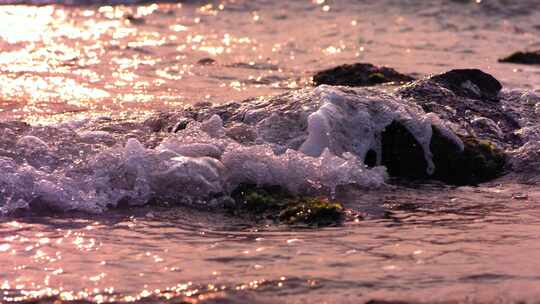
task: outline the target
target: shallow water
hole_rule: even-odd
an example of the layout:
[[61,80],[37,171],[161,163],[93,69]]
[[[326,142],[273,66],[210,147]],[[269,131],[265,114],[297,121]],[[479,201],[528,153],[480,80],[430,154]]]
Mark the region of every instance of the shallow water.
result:
[[[507,1],[388,1],[305,1],[288,2],[258,1],[189,2],[180,4],[148,4],[136,6],[0,6],[0,46],[3,51],[0,57],[1,82],[0,95],[0,119],[21,119],[44,122],[91,115],[136,116],[158,109],[165,109],[202,101],[221,102],[277,93],[306,85],[314,71],[339,64],[361,61],[390,66],[403,72],[424,75],[461,67],[477,67],[493,75],[510,87],[538,89],[539,69],[531,67],[496,63],[497,59],[517,50],[539,46],[540,12],[537,1],[520,1],[512,4]],[[210,58],[216,63],[208,65],[198,64],[198,60]]]
[[[509,89],[540,90],[540,67],[496,63],[497,58],[517,50],[539,47],[540,17],[537,1],[400,1],[249,1],[197,2],[107,6],[18,5],[0,7],[0,81],[0,120],[22,120],[37,123],[72,122],[26,132],[43,140],[47,154],[40,150],[40,142],[31,138],[21,144],[18,132],[4,132],[0,141],[0,155],[15,159],[22,180],[6,189],[33,197],[38,191],[57,194],[58,203],[73,193],[92,201],[95,197],[72,185],[93,188],[83,165],[98,152],[111,157],[107,165],[123,164],[128,176],[140,159],[128,162],[130,149],[122,150],[127,138],[138,138],[146,146],[156,146],[163,138],[137,129],[143,117],[157,110],[173,109],[202,101],[217,103],[279,93],[308,85],[313,71],[339,64],[362,61],[394,67],[399,71],[421,76],[460,67],[477,67],[496,76]],[[65,300],[111,301],[162,300],[219,303],[311,303],[315,300],[330,303],[356,303],[373,299],[421,301],[425,302],[536,303],[540,297],[540,208],[540,188],[536,185],[517,184],[512,176],[478,187],[449,187],[438,185],[389,186],[374,190],[348,189],[336,193],[345,206],[363,214],[363,219],[336,227],[313,229],[247,221],[199,206],[151,207],[99,209],[100,214],[60,213],[54,208],[0,217],[0,301]],[[106,133],[91,133],[101,125],[123,136],[121,140]],[[60,206],[68,210],[86,210],[80,201]],[[0,159],[2,174],[11,173],[11,164]],[[89,121],[70,119],[91,117],[114,117]],[[536,127],[532,115],[523,121]],[[1,127],[18,129],[17,123],[9,123]],[[54,181],[36,187],[34,181]],[[24,166],[27,162],[36,167],[33,171]],[[114,180],[115,167],[107,169]],[[115,144],[115,154],[106,152]],[[35,175],[30,182],[25,174]]]
[[[348,207],[365,212],[366,219],[339,227],[319,229],[294,228],[264,224],[254,225],[214,213],[196,212],[191,209],[146,208],[114,212],[98,217],[71,217],[43,216],[4,220],[1,225],[0,266],[3,270],[0,276],[5,301],[52,297],[65,299],[80,298],[97,301],[151,299],[190,300],[218,298],[240,303],[312,303],[313,299],[329,303],[356,303],[372,299],[423,301],[463,301],[479,303],[536,302],[540,294],[539,232],[540,214],[537,207],[540,197],[538,189],[525,188],[521,185],[488,185],[479,188],[465,187],[455,189],[436,186],[423,186],[418,189],[394,188],[368,193],[351,191],[342,198]],[[526,190],[527,197],[517,192]]]

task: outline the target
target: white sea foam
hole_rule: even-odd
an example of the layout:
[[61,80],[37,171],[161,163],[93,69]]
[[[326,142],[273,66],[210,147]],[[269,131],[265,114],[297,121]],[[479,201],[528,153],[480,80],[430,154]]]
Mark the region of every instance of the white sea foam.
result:
[[202,122],[193,121],[177,133],[159,133],[157,138],[137,129],[123,131],[123,136],[103,130],[87,128],[102,123],[87,121],[50,127],[40,127],[16,134],[10,128],[6,128],[7,137],[0,139],[0,207],[4,214],[20,209],[73,210],[98,213],[120,204],[143,205],[155,199],[174,203],[195,204],[206,204],[214,198],[228,193],[241,183],[264,185],[278,185],[298,194],[319,191],[334,195],[337,186],[350,184],[371,188],[383,185],[387,176],[385,167],[366,168],[363,161],[369,149],[377,152],[380,163],[381,133],[393,121],[398,121],[412,133],[424,150],[429,165],[428,174],[434,169],[429,146],[432,124],[459,144],[459,139],[433,114],[426,114],[417,106],[395,97],[374,91],[358,91],[337,87],[321,86],[312,90],[301,90],[288,96],[288,100],[298,120],[286,118],[292,111],[273,108],[271,102],[265,106],[257,105],[259,120],[254,120],[250,126],[259,137],[252,143],[240,143],[227,136],[227,128],[220,117],[215,115]]

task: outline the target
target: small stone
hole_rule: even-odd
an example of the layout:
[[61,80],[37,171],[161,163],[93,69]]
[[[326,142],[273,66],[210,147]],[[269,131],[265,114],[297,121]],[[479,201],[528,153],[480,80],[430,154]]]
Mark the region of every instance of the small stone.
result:
[[181,118],[173,127],[171,130],[172,133],[176,133],[182,130],[184,130],[191,121],[190,119],[186,118]]
[[216,62],[217,61],[211,58],[204,58],[200,59],[197,63],[197,64],[202,65],[214,65]]
[[518,200],[528,200],[528,196],[527,194],[519,193],[514,193],[512,196],[513,199]]
[[129,15],[126,15],[126,19],[132,24],[138,25],[143,24],[145,23],[145,19],[141,18],[142,17],[137,17],[131,14],[127,14]]

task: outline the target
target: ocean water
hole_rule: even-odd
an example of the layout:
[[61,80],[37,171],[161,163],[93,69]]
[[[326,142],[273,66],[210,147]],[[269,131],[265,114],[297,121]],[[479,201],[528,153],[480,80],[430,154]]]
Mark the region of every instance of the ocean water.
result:
[[[73,301],[106,302],[273,303],[362,303],[372,300],[441,303],[537,303],[540,298],[540,214],[539,159],[540,67],[497,63],[497,59],[517,50],[540,48],[540,3],[536,1],[404,1],[264,1],[187,1],[179,3],[1,1],[0,12],[0,298],[0,302],[38,302]],[[429,143],[432,123],[451,135],[450,126],[391,94],[396,86],[354,91],[329,87],[311,88],[311,77],[316,70],[357,61],[389,66],[418,78],[456,68],[479,68],[503,82],[503,105],[517,115],[524,146],[505,146],[514,169],[505,176],[480,186],[449,186],[434,182],[407,184],[389,179],[384,167],[366,168],[362,161],[369,149],[377,149],[376,134],[395,119],[406,121],[419,143]],[[339,227],[311,228],[245,220],[220,211],[216,197],[243,183],[278,184],[296,193],[323,192],[362,216]],[[179,132],[155,132],[156,123],[170,123],[191,106],[200,116]],[[240,128],[214,114],[209,105],[225,105],[215,112],[225,117],[240,113],[250,128]],[[431,160],[429,145],[423,146],[427,163]],[[228,102],[253,98],[237,106]],[[151,205],[156,198],[167,204]],[[282,99],[290,105],[271,104]]]

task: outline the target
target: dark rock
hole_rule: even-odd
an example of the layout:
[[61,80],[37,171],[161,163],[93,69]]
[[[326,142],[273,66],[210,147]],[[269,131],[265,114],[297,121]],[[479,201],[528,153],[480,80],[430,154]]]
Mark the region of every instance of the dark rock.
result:
[[132,24],[136,25],[140,25],[145,23],[145,19],[141,18],[142,17],[137,17],[131,14],[127,14],[129,15],[126,15],[126,19]]
[[415,179],[418,178],[427,178],[427,163],[424,156],[424,152],[422,148],[418,143],[413,135],[400,123],[394,121],[388,126],[384,130],[381,135],[382,147],[382,165],[386,166],[389,174],[392,176]]
[[479,140],[472,137],[463,137],[464,148],[463,152],[458,145],[440,133],[437,128],[433,127],[433,134],[430,146],[436,171],[430,176],[427,172],[427,163],[424,157],[424,151],[411,133],[401,124],[394,120],[385,130],[382,134],[382,165],[386,166],[390,176],[408,179],[432,179],[455,185],[473,185],[493,179],[502,175],[505,163],[504,153],[487,140]]
[[317,72],[313,77],[313,81],[316,86],[323,84],[331,85],[354,86],[371,86],[384,83],[393,82],[402,83],[414,80],[414,78],[400,73],[391,68],[383,67],[377,67],[371,64],[365,63],[357,63],[353,64],[346,64],[333,68]]
[[433,155],[433,159],[436,169],[433,178],[450,184],[461,185],[473,185],[493,179],[502,175],[505,163],[505,158],[504,153],[487,140],[479,140],[472,137],[461,137],[464,147],[463,151],[454,143],[450,141],[445,137],[435,128],[433,128],[433,134],[430,146]]
[[236,203],[233,210],[229,210],[235,213],[240,212],[247,212],[254,215],[261,215],[268,211],[274,211],[282,209],[285,200],[291,198],[291,195],[280,187],[274,186],[258,187],[254,185],[243,184],[239,186],[232,192],[231,196]]
[[516,52],[504,58],[500,59],[499,58],[499,62],[506,63],[527,64],[535,65],[536,64],[540,64],[540,50],[538,50],[534,51]]
[[502,88],[502,86],[499,81],[492,76],[478,69],[457,69],[433,76],[429,79],[445,87],[455,93],[456,95],[474,99],[497,100],[497,96]]
[[416,302],[399,301],[398,299],[397,301],[391,300],[381,300],[373,299],[366,302],[364,303],[367,304],[415,304]]
[[185,129],[187,126],[192,120],[187,118],[181,118],[172,128],[170,131],[170,132],[175,133],[179,132],[181,130]]
[[199,60],[198,59],[197,64],[202,65],[214,65],[216,62],[217,61],[211,58],[203,58]]
[[370,168],[375,167],[377,163],[377,155],[375,151],[371,150],[370,149],[367,153],[364,161],[365,165],[369,167]]
[[[413,82],[398,89],[397,95],[411,100],[421,106],[424,111],[436,113],[441,119],[451,122],[461,130],[464,135],[469,135],[496,142],[497,144],[518,146],[522,144],[521,140],[514,132],[521,127],[515,116],[503,102],[493,102],[500,90],[500,83],[493,77],[479,70],[454,70],[449,72]],[[462,83],[468,83],[464,89]],[[472,90],[466,89],[469,87],[476,88]]]

